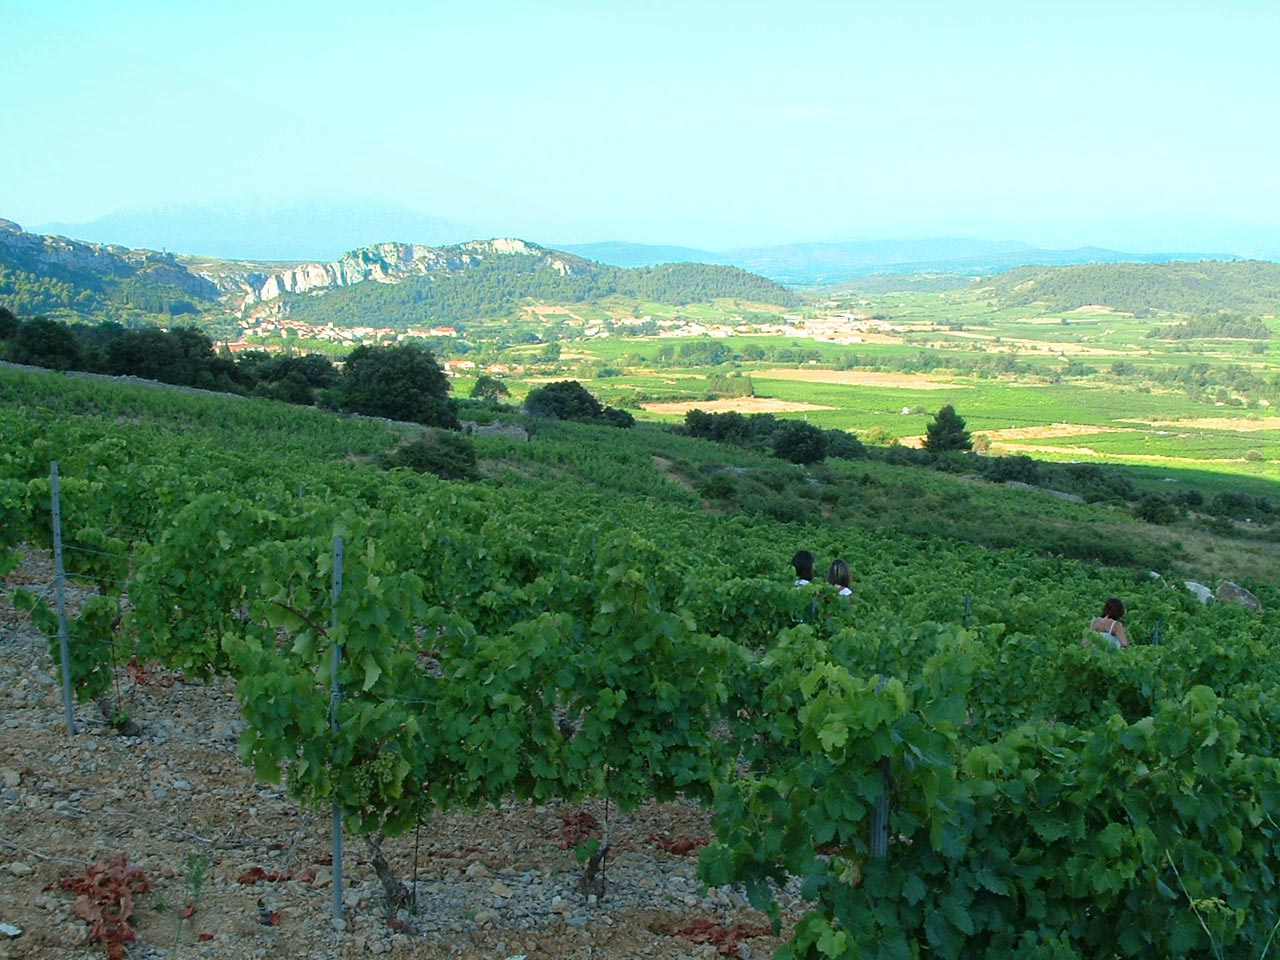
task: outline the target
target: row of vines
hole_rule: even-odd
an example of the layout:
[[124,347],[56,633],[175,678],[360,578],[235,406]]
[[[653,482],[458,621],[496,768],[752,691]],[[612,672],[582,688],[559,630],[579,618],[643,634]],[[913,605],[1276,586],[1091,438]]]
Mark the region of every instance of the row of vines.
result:
[[[369,466],[355,447],[382,429],[268,405],[190,398],[171,405],[99,386],[67,407],[26,402],[11,382],[0,400],[0,551],[49,540],[49,461],[59,461],[69,576],[90,578],[98,592],[79,612],[71,677],[81,697],[109,684],[112,660],[136,655],[194,675],[233,674],[246,724],[239,753],[262,780],[283,782],[298,801],[340,808],[348,828],[370,835],[402,833],[441,809],[524,799],[608,798],[624,811],[652,798],[693,797],[713,807],[717,837],[702,854],[708,884],[743,883],[755,904],[780,922],[777,890],[795,877],[809,906],[783,957],[1260,957],[1271,951],[1280,917],[1280,793],[1277,592],[1256,584],[1269,612],[1201,604],[1158,578],[938,541],[834,543],[822,530],[710,516],[664,495],[622,497],[534,480],[460,484]],[[791,583],[786,560],[799,545],[848,560],[858,587],[853,601]],[[1135,644],[1123,652],[1088,642],[1082,627],[1105,595],[1126,596]],[[888,796],[887,854],[873,856],[873,809]],[[334,536],[346,542],[342,593],[331,591]],[[338,724],[330,724],[333,646],[340,646]],[[48,606],[31,597],[27,604],[47,624]]]

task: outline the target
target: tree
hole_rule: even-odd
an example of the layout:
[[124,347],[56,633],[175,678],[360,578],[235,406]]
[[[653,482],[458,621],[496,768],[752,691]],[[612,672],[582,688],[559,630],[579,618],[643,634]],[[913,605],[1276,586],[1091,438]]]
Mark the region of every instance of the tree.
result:
[[971,450],[972,446],[970,434],[966,428],[964,419],[958,415],[952,405],[948,404],[940,409],[934,419],[928,425],[924,448],[934,454],[952,451]]
[[776,456],[797,464],[815,463],[824,459],[827,453],[828,441],[825,431],[804,421],[792,420],[786,422],[779,431],[774,442],[774,452]]
[[73,332],[64,324],[42,317],[36,317],[21,324],[12,338],[11,358],[14,362],[58,370],[78,369],[81,361],[81,347]]
[[459,427],[457,417],[449,398],[449,381],[430,351],[415,343],[387,347],[361,346],[348,357],[337,389],[337,403],[342,410],[454,429]]
[[4,340],[11,339],[19,330],[21,323],[17,316],[6,307],[0,305],[0,340]]
[[473,399],[488,401],[495,401],[501,397],[509,397],[509,391],[505,384],[497,378],[487,374],[482,374],[478,378],[469,396]]
[[530,415],[585,422],[596,422],[601,417],[604,409],[597,399],[577,381],[566,380],[552,383],[532,390],[526,397],[525,408]]

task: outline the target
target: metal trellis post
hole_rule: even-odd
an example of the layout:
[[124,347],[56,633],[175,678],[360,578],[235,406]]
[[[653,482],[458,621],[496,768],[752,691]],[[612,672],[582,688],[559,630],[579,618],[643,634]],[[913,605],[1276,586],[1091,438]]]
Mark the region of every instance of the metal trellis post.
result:
[[[342,870],[342,820],[340,807],[335,799],[332,810],[333,859],[332,866],[333,899],[332,914],[335,920],[342,921],[344,916]],[[337,606],[342,587],[343,539],[339,536],[333,539],[333,574],[331,627],[335,633],[338,626]],[[341,648],[335,639],[332,649],[331,705],[330,709],[331,731],[335,738],[338,732],[338,707],[341,697],[338,671],[341,661]]]
[[50,463],[52,514],[52,530],[54,550],[55,578],[55,592],[57,611],[66,724],[69,737],[75,735],[74,711],[65,598],[65,578],[62,552],[60,506],[60,486],[57,460]]
[[[890,758],[884,757],[880,764],[884,785],[883,790],[877,798],[872,812],[871,831],[869,843],[871,858],[882,859],[887,856],[889,836],[889,798],[891,779]],[[876,694],[881,693],[887,684],[887,677],[881,676],[877,685]]]

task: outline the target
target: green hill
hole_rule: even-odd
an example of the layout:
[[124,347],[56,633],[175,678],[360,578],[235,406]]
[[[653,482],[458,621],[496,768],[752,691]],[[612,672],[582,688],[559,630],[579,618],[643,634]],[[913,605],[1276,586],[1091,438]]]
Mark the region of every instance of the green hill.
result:
[[996,275],[975,289],[978,295],[996,299],[1003,305],[1042,304],[1050,310],[1069,310],[1094,304],[1141,316],[1157,313],[1197,315],[1225,311],[1255,315],[1274,315],[1280,311],[1280,263],[1265,261],[1138,263],[1089,264],[1056,268],[1021,267]]
[[479,241],[439,248],[400,244],[381,244],[352,251],[333,263],[277,263],[213,260],[89,243],[28,233],[9,221],[0,221],[0,303],[19,316],[43,316],[81,322],[167,323],[175,317],[205,327],[224,327],[233,315],[266,307],[306,322],[344,327],[371,326],[404,328],[424,322],[460,325],[472,320],[517,318],[520,305],[528,302],[584,304],[618,295],[677,307],[724,298],[796,308],[801,299],[774,282],[735,267],[694,263],[668,264],[627,269],[606,265],[520,241]]
[[724,297],[789,307],[799,306],[801,298],[776,283],[734,267],[689,263],[633,268],[612,267],[573,257],[496,254],[464,269],[441,270],[393,284],[365,283],[334,289],[322,296],[307,294],[289,295],[284,299],[289,318],[317,325],[329,323],[339,327],[375,324],[401,329],[424,323],[459,325],[478,319],[515,319],[523,303],[575,304],[592,303],[615,295],[680,306]]
[[25,233],[15,224],[0,220],[0,302],[19,315],[42,315],[70,320],[163,321],[175,317],[199,317],[220,312],[216,285],[184,268],[172,254],[87,243]]

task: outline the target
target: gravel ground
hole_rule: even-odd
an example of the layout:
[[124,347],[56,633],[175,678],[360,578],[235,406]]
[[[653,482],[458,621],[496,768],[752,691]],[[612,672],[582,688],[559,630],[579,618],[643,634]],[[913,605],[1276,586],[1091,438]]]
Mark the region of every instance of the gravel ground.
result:
[[[604,897],[582,893],[582,869],[564,843],[573,823],[606,817],[603,802],[584,806],[511,804],[470,813],[445,815],[383,846],[396,876],[416,885],[417,910],[388,918],[363,839],[348,836],[343,860],[345,923],[334,922],[329,813],[298,809],[278,787],[258,784],[234,753],[241,724],[231,681],[191,682],[155,667],[120,674],[121,694],[140,729],[137,737],[117,734],[94,704],[76,706],[77,735],[68,738],[55,669],[44,641],[9,600],[15,586],[51,593],[52,565],[47,555],[34,550],[7,580],[0,604],[0,923],[22,930],[0,932],[0,958],[86,958],[106,955],[74,910],[75,896],[60,881],[85,877],[87,867],[121,854],[144,872],[151,889],[136,895],[132,920],[139,939],[126,947],[129,958],[349,957],[367,955],[479,958],[667,958],[764,957],[779,944],[735,888],[704,889],[696,879],[697,845],[712,833],[708,815],[692,804],[651,805],[612,820],[613,843]],[[207,874],[197,888],[192,869],[206,860]]]

